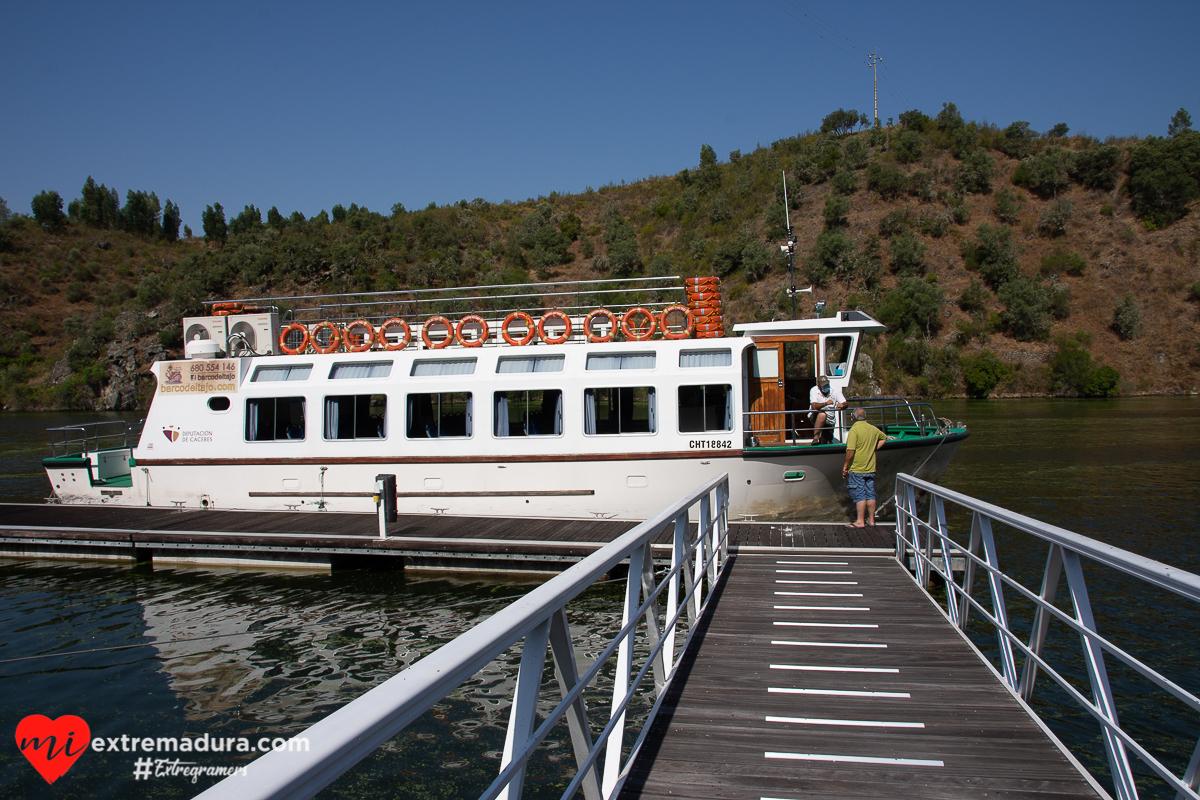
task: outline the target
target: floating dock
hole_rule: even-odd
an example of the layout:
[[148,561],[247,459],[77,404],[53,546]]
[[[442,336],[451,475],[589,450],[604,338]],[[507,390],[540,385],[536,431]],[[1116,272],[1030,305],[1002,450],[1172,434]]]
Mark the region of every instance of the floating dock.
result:
[[[436,515],[400,515],[397,522],[387,524],[387,538],[380,538],[377,517],[366,513],[230,511],[71,505],[0,504],[0,556],[85,558],[327,569],[348,566],[480,569],[512,571],[557,571],[586,557],[638,524],[633,521],[561,519],[522,519]],[[890,526],[854,529],[835,523],[744,522],[731,523],[731,547],[747,553],[762,548],[894,549],[894,529]],[[670,559],[670,531],[665,531],[654,540],[655,558]]]

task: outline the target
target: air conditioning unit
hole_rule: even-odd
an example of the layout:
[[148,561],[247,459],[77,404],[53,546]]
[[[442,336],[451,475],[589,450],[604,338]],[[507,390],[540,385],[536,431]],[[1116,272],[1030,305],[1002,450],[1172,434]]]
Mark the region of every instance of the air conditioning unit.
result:
[[230,317],[220,316],[187,318],[183,319],[184,340],[185,344],[195,340],[211,340],[217,342],[221,351],[225,351],[228,332],[228,326],[226,321]]
[[220,318],[227,321],[228,352],[230,356],[250,355],[250,351],[259,355],[271,355],[279,353],[280,326],[278,313],[268,312],[266,313],[234,314]]

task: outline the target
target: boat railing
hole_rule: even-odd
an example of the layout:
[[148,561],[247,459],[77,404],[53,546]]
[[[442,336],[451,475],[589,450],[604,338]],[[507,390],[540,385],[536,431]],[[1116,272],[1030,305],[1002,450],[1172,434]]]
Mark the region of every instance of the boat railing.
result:
[[133,447],[138,440],[144,420],[132,425],[127,420],[105,420],[101,421],[49,428],[51,458],[61,458],[76,455],[84,457],[93,452]]
[[[198,797],[255,800],[311,797],[386,742],[500,656],[520,644],[520,662],[512,696],[499,774],[479,798],[520,798],[528,760],[557,725],[566,720],[574,752],[576,773],[561,796],[569,799],[581,791],[587,800],[610,798],[619,793],[725,567],[727,556],[729,477],[725,473],[703,485],[569,569],[293,738],[308,743],[307,751],[280,749],[261,756],[239,773],[215,785]],[[569,603],[624,561],[628,563],[621,626],[587,668],[580,672],[566,612]],[[612,697],[603,728],[593,740],[589,716],[599,709],[588,709],[583,692],[614,660]],[[560,700],[540,721],[537,711],[549,647]],[[650,544],[665,529],[673,530],[672,565],[657,576]],[[631,702],[651,691],[656,700],[636,733],[627,723]],[[690,509],[699,512],[694,531],[688,520]],[[632,737],[631,751],[622,757]]]
[[[1193,712],[1200,713],[1200,699],[1099,632],[1084,573],[1084,561],[1090,561],[1194,603],[1200,602],[1200,576],[912,477],[902,473],[896,478],[897,538],[896,558],[903,564],[911,558],[915,581],[926,589],[935,575],[945,584],[944,600],[936,601],[951,623],[966,632],[972,613],[996,634],[1000,679],[1025,702],[1032,698],[1038,676],[1045,675],[1099,724],[1117,800],[1133,800],[1137,797],[1131,752],[1182,798],[1200,798],[1200,742],[1195,746],[1183,775],[1177,775],[1121,725],[1106,662],[1118,661],[1122,670],[1137,674]],[[1039,590],[1026,586],[1001,567],[997,542],[1013,541],[1011,536],[994,536],[993,525],[1031,535],[1049,548]],[[1051,665],[1044,651],[1052,622],[1079,636],[1086,681],[1075,664]],[[1020,597],[1022,607],[1033,611],[1027,639],[1016,631],[1019,613],[1011,614],[1005,595]],[[1066,576],[1071,611],[1061,610],[1055,602],[1063,572]],[[977,573],[987,580],[982,603],[973,586]],[[951,516],[961,515],[964,528],[950,532],[947,506]],[[929,507],[923,520],[917,504],[922,494]],[[961,579],[955,577],[953,562],[961,564]],[[1123,707],[1138,697],[1123,697]],[[966,514],[970,515],[969,532],[965,528]],[[1162,753],[1161,741],[1151,746]]]
[[[679,276],[493,285],[463,287],[251,298],[238,301],[249,305],[285,306],[283,321],[346,323],[360,319],[376,322],[395,317],[414,324],[434,314],[478,313],[490,320],[502,321],[508,314],[519,311],[537,315],[553,309],[577,314],[581,318],[592,309],[610,302],[617,307],[663,308],[670,304],[687,302]],[[213,306],[222,301],[205,301],[206,305]]]
[[[950,424],[948,420],[937,417],[931,405],[923,402],[914,402],[898,397],[877,398],[847,398],[847,408],[835,412],[832,428],[841,442],[853,421],[850,411],[854,408],[863,407],[867,414],[866,420],[887,433],[909,428],[914,429],[922,437],[929,435],[944,435],[949,432]],[[795,445],[811,442],[815,434],[816,411],[806,408],[797,410],[744,412],[744,447]]]

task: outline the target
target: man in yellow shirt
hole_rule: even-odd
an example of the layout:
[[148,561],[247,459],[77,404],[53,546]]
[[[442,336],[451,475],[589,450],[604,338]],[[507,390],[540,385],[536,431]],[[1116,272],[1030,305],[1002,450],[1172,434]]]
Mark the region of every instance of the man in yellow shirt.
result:
[[851,501],[856,504],[857,520],[852,527],[862,528],[868,525],[873,526],[876,504],[875,486],[876,452],[888,439],[880,430],[866,421],[866,411],[862,408],[855,408],[851,415],[855,421],[847,436],[846,455],[842,473],[847,482]]

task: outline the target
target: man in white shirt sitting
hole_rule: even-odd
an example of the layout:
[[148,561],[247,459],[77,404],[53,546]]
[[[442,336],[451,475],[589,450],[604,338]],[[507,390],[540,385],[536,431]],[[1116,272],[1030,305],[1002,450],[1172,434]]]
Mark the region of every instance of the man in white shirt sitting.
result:
[[828,425],[831,432],[836,420],[836,411],[847,407],[847,402],[839,390],[830,386],[828,379],[824,376],[819,376],[816,384],[810,392],[810,417],[815,413],[814,434],[811,444],[815,445],[821,443],[825,429]]

